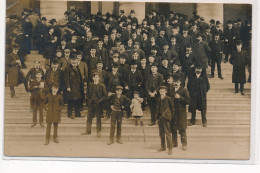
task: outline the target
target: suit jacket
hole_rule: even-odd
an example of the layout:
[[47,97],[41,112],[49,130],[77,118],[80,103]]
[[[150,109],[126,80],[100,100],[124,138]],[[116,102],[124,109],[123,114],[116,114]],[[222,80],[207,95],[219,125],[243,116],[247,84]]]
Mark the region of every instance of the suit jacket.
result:
[[41,67],[40,69],[39,67],[38,71],[36,68],[31,68],[27,74],[26,76],[26,80],[29,81],[33,81],[36,79],[36,75],[39,71],[42,75],[42,79],[44,79],[44,72]]
[[110,92],[115,92],[115,90],[116,86],[120,85],[121,87],[123,83],[123,79],[122,74],[121,75],[118,71],[114,76],[112,72],[110,72],[109,74],[108,72],[107,81],[107,91]]
[[154,92],[154,91],[158,93],[159,92],[159,88],[162,84],[163,86],[163,78],[162,74],[159,73],[155,74],[155,76],[152,75],[154,74],[150,74],[146,82],[146,89],[148,93],[150,92]]
[[[121,95],[120,100],[121,105],[119,106],[121,106],[121,110],[123,110],[123,107],[127,107],[130,106],[131,102],[132,101],[125,96],[126,95]],[[110,103],[110,105],[113,105],[114,101],[117,96],[117,94],[113,94],[109,97],[108,98],[108,103]]]
[[[157,101],[155,115],[157,120],[160,120],[162,117],[170,121],[173,119],[174,119],[175,121],[176,117],[174,113],[174,109],[175,110],[173,101],[169,96],[165,96],[163,99],[159,98],[158,99]],[[161,113],[160,115],[160,111],[161,109]]]
[[62,70],[58,69],[54,72],[53,79],[51,76],[51,72],[52,74],[53,70],[54,69],[50,68],[46,70],[45,80],[48,88],[51,89],[52,85],[55,83],[57,83],[59,86],[61,83],[61,71]]
[[[127,85],[130,89],[134,87],[137,88],[135,87],[139,87],[140,84],[140,87],[143,81],[142,73],[138,70],[136,70],[134,74],[131,70],[130,68],[128,71],[126,71],[124,78],[124,84],[125,88]],[[135,80],[135,84],[134,82]]]
[[61,118],[61,111],[64,105],[63,99],[62,95],[59,94],[55,95],[51,94],[53,93],[49,93],[46,97],[44,101],[44,104],[47,104],[47,108],[46,121],[48,123],[56,122],[60,122]]
[[80,62],[78,67],[81,74],[82,80],[82,81],[87,82],[88,78],[88,67],[86,63],[81,61],[82,62]]
[[[87,96],[86,98],[88,103],[91,102],[96,104],[100,104],[101,103],[106,99],[107,95],[107,93],[105,85],[103,83],[99,83],[96,85],[92,82],[91,82],[88,87]],[[95,86],[97,90],[97,96],[99,97],[93,97]]]
[[207,68],[208,66],[208,58],[210,55],[210,49],[208,45],[203,41],[199,42],[201,43],[196,43],[194,47],[194,52],[195,58],[194,60],[196,65],[201,65],[202,68]]

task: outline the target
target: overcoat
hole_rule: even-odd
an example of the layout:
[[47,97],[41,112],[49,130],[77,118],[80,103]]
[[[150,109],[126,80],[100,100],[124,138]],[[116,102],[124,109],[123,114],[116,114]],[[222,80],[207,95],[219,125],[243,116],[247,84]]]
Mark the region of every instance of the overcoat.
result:
[[232,83],[246,83],[246,76],[245,67],[248,63],[248,56],[246,51],[240,51],[242,52],[234,51],[231,55],[230,62],[233,66],[232,81]]
[[61,111],[64,105],[62,95],[59,94],[55,95],[51,94],[53,93],[49,93],[46,97],[44,101],[44,104],[47,104],[47,110],[46,119],[46,123],[49,123],[60,122],[61,118]]
[[175,111],[176,121],[177,122],[174,124],[178,126],[172,128],[176,129],[180,130],[179,131],[187,128],[187,120],[186,105],[189,104],[190,101],[189,94],[188,90],[186,88],[180,87],[175,93],[179,94],[180,96],[180,98],[179,99],[175,98],[174,101]]
[[[43,102],[45,98],[47,93],[48,93],[48,89],[45,81],[41,79],[39,82],[36,80],[35,80],[30,83],[29,92],[31,92],[30,103],[31,108],[33,109],[35,105],[36,104],[37,104],[41,107],[43,106]],[[44,88],[40,89],[41,88],[33,88],[36,86],[40,86],[41,82],[42,83],[44,84]]]
[[200,85],[198,86],[199,88],[200,95],[197,94],[198,92],[196,87],[195,87],[197,84],[197,78],[196,73],[189,78],[187,86],[189,93],[190,97],[189,112],[195,111],[197,109],[201,111],[202,110],[207,110],[207,102],[206,95],[210,88],[210,85],[207,76],[205,76],[201,74],[199,78],[199,83]]
[[[161,103],[161,98],[160,98],[157,100],[156,109],[155,115],[157,120],[160,120],[161,116],[162,117],[170,121],[173,119],[174,120],[176,120],[176,115],[175,117],[174,111],[175,111],[173,99],[168,96],[165,96],[163,100],[162,98],[162,107],[160,109],[160,106],[161,106],[160,101]],[[160,116],[160,110],[161,109],[162,110],[162,114]]]
[[208,45],[204,41],[200,41],[202,42],[195,44],[194,49],[194,60],[196,65],[200,65],[203,68],[207,68],[208,66],[208,58],[210,54],[210,49]]

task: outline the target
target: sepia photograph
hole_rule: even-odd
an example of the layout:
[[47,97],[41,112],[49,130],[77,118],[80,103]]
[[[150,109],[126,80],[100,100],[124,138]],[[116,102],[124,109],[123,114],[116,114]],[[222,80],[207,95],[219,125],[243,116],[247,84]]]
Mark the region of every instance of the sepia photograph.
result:
[[36,157],[75,158],[159,159],[166,159],[171,162],[177,159],[212,160],[250,160],[252,152],[252,120],[257,115],[251,114],[251,75],[252,45],[252,4],[242,3],[212,3],[116,1],[16,0],[6,0],[5,60],[4,104],[4,121],[3,154],[8,159],[19,157]]

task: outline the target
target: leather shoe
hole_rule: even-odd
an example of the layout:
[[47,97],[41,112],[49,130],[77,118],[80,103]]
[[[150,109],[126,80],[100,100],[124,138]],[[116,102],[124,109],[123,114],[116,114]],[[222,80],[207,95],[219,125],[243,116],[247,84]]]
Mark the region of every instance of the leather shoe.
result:
[[18,96],[14,95],[15,96],[11,96],[11,98],[20,98]]
[[124,143],[120,140],[122,139],[117,139],[117,143],[122,144]]
[[205,123],[207,122],[203,123],[203,127],[207,127],[207,123]]
[[56,143],[60,143],[59,142],[57,138],[54,138],[54,142]]
[[178,143],[174,144],[173,145],[174,148],[178,147]]
[[41,125],[39,126],[44,127],[44,124],[42,123],[39,124]]
[[162,148],[158,149],[159,152],[164,151],[167,149],[160,147]]
[[188,126],[190,126],[195,125],[195,121],[191,120],[188,124]]
[[222,76],[218,77],[222,80],[224,79]]
[[80,134],[83,135],[91,134],[91,132],[85,132],[87,131],[83,132]]
[[74,119],[75,119],[75,115],[73,115],[69,118]]
[[245,95],[244,92],[241,92],[241,95]]
[[172,155],[172,149],[170,149],[169,148],[168,155]]
[[49,144],[49,140],[47,138],[44,144],[44,145],[48,145]]
[[187,150],[187,145],[183,145],[182,148],[182,150]]
[[31,126],[32,129],[35,125],[36,127],[36,123],[33,123]]
[[152,122],[148,125],[151,126],[155,125],[155,122]]
[[110,145],[114,143],[114,141],[110,140],[107,142],[107,145]]
[[97,137],[101,137],[101,133],[99,132],[97,132]]

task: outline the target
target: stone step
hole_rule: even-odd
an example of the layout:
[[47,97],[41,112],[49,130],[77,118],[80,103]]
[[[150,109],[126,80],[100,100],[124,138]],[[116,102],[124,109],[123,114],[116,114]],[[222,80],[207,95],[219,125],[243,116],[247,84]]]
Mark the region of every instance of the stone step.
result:
[[[250,131],[250,126],[248,125],[209,125],[205,128],[202,127],[198,125],[196,125],[188,127],[187,131],[191,133],[213,133],[217,132],[218,133],[241,133],[245,132],[249,133]],[[46,130],[46,123],[44,128],[39,126],[39,124],[38,124],[33,128],[30,127],[31,124],[5,124],[5,132],[25,132],[25,133],[33,131],[36,132],[41,132]],[[123,124],[122,129],[123,132],[130,133],[134,132],[135,133],[144,133],[142,132],[149,133],[154,134],[154,133],[158,134],[160,132],[159,131],[157,126],[140,126],[140,122],[138,126],[136,126],[133,124]],[[60,123],[59,126],[59,131],[66,132],[82,132],[87,129],[85,124],[66,124]],[[109,132],[110,128],[110,124],[102,124],[102,132]],[[92,132],[96,132],[96,125],[94,122],[92,125]]]
[[27,55],[33,54],[37,54],[40,55],[38,50],[32,50],[31,49],[30,54]]
[[[250,132],[232,133],[193,133],[188,131],[187,134],[188,141],[203,141],[207,142],[216,141],[229,142],[227,141],[240,142],[245,142],[249,140],[250,140]],[[94,141],[102,141],[107,142],[109,138],[109,133],[107,132],[101,132],[101,137],[99,138],[97,137],[95,132],[91,132],[93,133],[89,135],[81,135],[80,132],[65,132],[59,131],[58,134],[59,141]],[[44,130],[40,132],[34,132],[36,131],[30,132],[25,133],[23,132],[5,132],[5,140],[8,141],[44,141],[45,139],[45,130]],[[123,131],[122,132],[121,138],[123,142],[149,142],[160,141],[159,134],[157,133],[127,133]]]
[[[250,124],[250,117],[233,117],[229,116],[225,117],[213,117],[207,116],[207,120],[209,125],[238,125],[242,124],[246,125]],[[8,124],[31,124],[32,122],[32,114],[31,117],[6,117],[5,119],[5,123]],[[79,118],[71,119],[66,117],[62,117],[60,121],[64,124],[85,124],[87,119],[85,118]],[[132,118],[127,119],[123,118],[123,124],[134,124],[136,119]],[[146,119],[144,116],[143,121],[145,125],[146,125],[150,123],[150,117],[147,116]],[[196,118],[196,124],[201,124],[201,116],[199,113]],[[101,120],[103,124],[110,124],[111,120],[109,119],[107,120],[103,119]],[[188,116],[188,118],[187,122],[189,122],[190,116]],[[96,122],[95,118],[93,121]],[[45,122],[45,117],[44,120]]]

